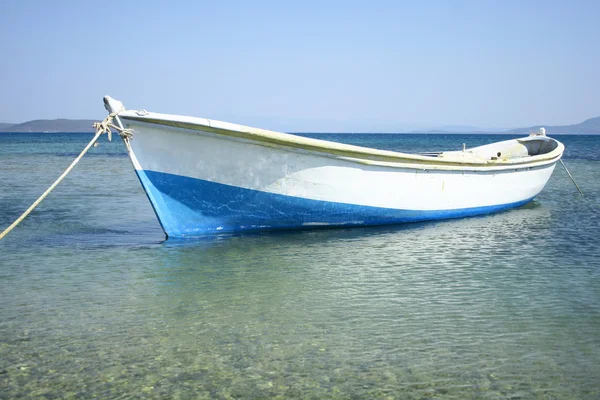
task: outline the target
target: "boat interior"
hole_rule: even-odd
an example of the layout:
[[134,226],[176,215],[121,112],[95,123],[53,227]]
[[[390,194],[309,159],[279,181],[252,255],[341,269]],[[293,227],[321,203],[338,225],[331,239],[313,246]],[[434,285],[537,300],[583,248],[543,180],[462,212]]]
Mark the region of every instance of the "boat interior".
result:
[[496,160],[505,161],[546,154],[551,152],[558,147],[558,143],[554,140],[545,136],[531,136],[526,138],[509,140],[471,148],[466,148],[461,151],[455,151],[436,153],[429,153],[423,154],[445,158],[453,158],[458,156],[462,153],[464,158],[475,158],[487,160]]

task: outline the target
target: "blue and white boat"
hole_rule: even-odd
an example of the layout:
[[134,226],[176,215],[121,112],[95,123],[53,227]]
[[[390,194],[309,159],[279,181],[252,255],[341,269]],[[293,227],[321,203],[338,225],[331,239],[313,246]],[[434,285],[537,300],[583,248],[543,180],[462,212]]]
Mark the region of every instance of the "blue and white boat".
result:
[[116,125],[131,133],[123,135],[129,156],[141,183],[167,236],[183,237],[230,232],[318,227],[381,225],[474,216],[518,207],[532,200],[544,188],[564,150],[564,144],[541,133],[518,139],[508,140],[474,148],[423,155],[399,153],[308,138],[206,119],[126,109],[121,102],[105,96],[104,102]]

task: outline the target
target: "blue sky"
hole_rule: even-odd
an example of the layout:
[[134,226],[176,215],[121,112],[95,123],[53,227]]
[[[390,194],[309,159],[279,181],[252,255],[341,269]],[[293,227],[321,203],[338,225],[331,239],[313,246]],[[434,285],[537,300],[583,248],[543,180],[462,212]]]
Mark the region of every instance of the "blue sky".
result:
[[286,131],[397,131],[449,125],[468,125],[490,128],[569,124],[600,115],[600,1],[300,1],[174,1],[170,2],[138,1],[5,1],[0,18],[0,92],[0,122],[17,122],[45,118],[103,118],[102,96],[108,94],[122,101],[129,108],[213,118]]

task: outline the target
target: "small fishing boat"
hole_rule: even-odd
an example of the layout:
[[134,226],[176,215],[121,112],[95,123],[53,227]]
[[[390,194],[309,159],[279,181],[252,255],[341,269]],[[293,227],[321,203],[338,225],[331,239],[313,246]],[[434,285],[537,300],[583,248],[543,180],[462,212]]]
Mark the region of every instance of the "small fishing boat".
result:
[[474,216],[518,207],[532,200],[544,188],[564,150],[563,144],[545,135],[544,131],[522,138],[454,151],[422,154],[407,154],[320,140],[248,127],[209,119],[125,109],[122,103],[107,96],[103,101],[124,139],[128,153],[141,183],[167,236],[183,237],[230,232],[318,227],[381,225]]

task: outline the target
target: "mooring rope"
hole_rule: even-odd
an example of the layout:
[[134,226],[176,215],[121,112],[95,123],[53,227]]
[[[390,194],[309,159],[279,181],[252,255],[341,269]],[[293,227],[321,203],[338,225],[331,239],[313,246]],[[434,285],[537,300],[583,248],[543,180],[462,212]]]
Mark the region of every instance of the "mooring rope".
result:
[[92,140],[90,141],[79,155],[63,173],[17,220],[16,220],[0,234],[0,240],[2,239],[29,215],[68,174],[79,161],[96,142],[99,137],[105,132],[108,136],[109,140],[112,140],[112,135],[111,128],[119,132],[119,133],[127,143],[132,137],[132,131],[128,129],[123,129],[113,124],[113,118],[116,117],[117,113],[111,113],[101,122],[95,122],[93,127],[97,130]]
[[569,177],[581,195],[581,196],[585,196],[584,195],[582,191],[579,187],[569,171],[566,166],[562,159],[560,159],[560,162],[564,168]]

